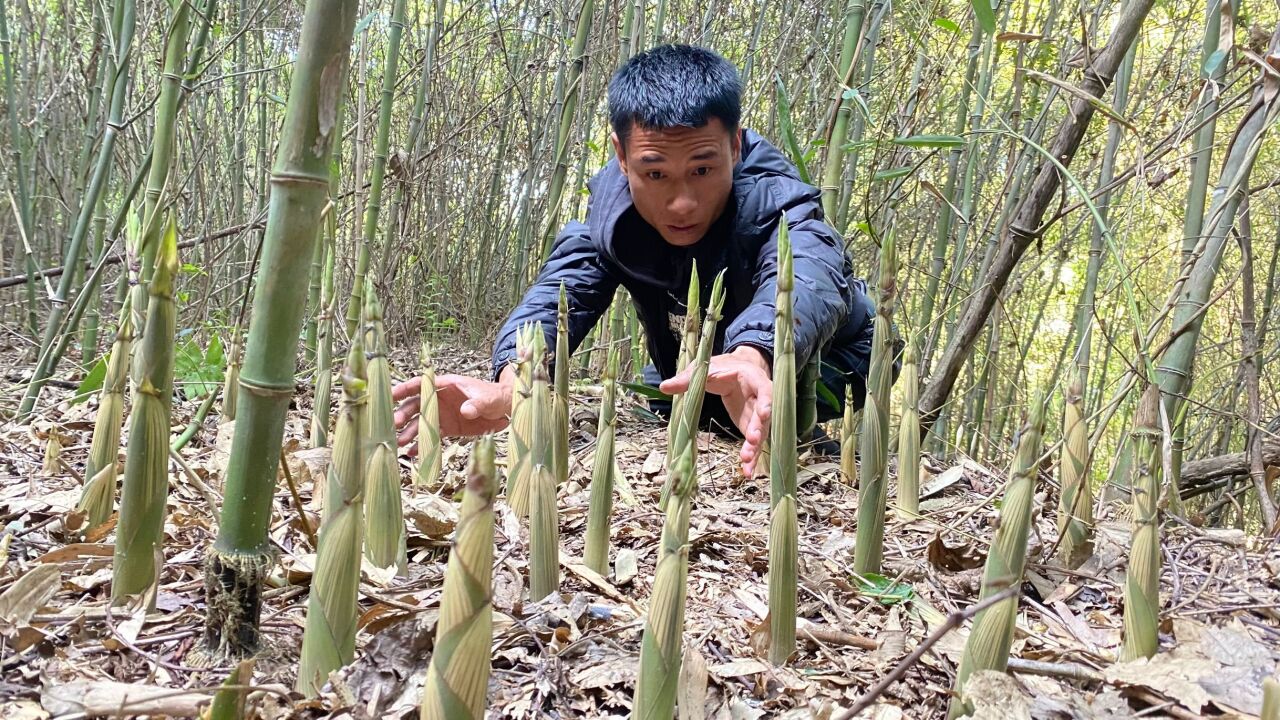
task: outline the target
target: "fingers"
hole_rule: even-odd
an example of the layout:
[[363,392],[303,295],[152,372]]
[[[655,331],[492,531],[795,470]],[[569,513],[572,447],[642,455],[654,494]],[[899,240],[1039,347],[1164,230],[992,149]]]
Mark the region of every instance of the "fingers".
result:
[[670,395],[687,391],[693,374],[693,367],[691,366],[673,377],[662,381],[659,386],[659,390]]
[[408,426],[411,422],[419,413],[420,395],[414,394],[406,398],[396,409],[393,415],[393,422],[396,428],[403,428]]
[[421,391],[421,377],[415,377],[398,384],[392,388],[392,397],[393,401],[400,401],[410,397],[416,397],[420,395]]
[[402,447],[414,442],[416,438],[417,430],[416,423],[407,423],[400,430],[397,436],[397,444]]
[[754,476],[757,462],[760,454],[758,445],[748,441],[743,444],[740,454],[741,466],[744,477],[749,478]]

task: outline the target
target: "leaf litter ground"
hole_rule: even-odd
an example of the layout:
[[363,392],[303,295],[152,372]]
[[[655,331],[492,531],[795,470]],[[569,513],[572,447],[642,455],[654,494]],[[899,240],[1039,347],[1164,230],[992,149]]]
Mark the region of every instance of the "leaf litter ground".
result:
[[[840,476],[837,461],[802,452],[800,478],[800,651],[785,668],[766,663],[768,482],[738,476],[736,442],[704,432],[690,536],[690,565],[679,719],[837,718],[954,613],[975,603],[1005,472],[963,459],[949,467],[927,466],[921,518],[905,521],[889,516],[883,577],[857,578],[851,572],[858,495]],[[227,672],[189,668],[184,657],[200,640],[203,618],[202,553],[215,537],[222,474],[233,428],[209,419],[172,468],[165,560],[153,614],[134,604],[106,614],[115,519],[82,535],[71,534],[96,401],[70,406],[64,399],[30,426],[7,426],[0,434],[0,513],[7,536],[0,585],[0,718],[78,717],[100,715],[195,715]],[[1041,477],[1010,675],[980,674],[970,683],[978,718],[1254,717],[1261,710],[1261,679],[1275,674],[1280,651],[1280,550],[1237,531],[1165,524],[1161,652],[1154,660],[1116,664],[1121,639],[1122,585],[1129,534],[1123,512],[1099,521],[1094,557],[1074,572],[1063,572],[1053,559],[1055,495],[1051,472]],[[531,601],[525,589],[527,531],[499,502],[494,587],[495,632],[489,718],[604,718],[627,717],[662,519],[655,506],[663,478],[665,428],[631,398],[621,410],[615,459],[618,473],[609,577],[598,576],[580,563],[599,388],[581,387],[574,400],[571,481],[561,489],[562,593]],[[410,460],[402,459],[410,564],[408,576],[396,578],[365,568],[357,656],[321,697],[308,701],[291,692],[300,647],[319,506],[328,451],[306,449],[310,399],[302,387],[285,429],[288,473],[280,472],[270,536],[280,558],[264,597],[262,627],[268,648],[254,668],[252,710],[260,718],[414,718],[430,653],[450,535],[457,515],[452,493],[461,485],[470,445],[449,444],[440,489],[412,491]],[[968,624],[937,641],[858,717],[882,719],[943,717]],[[56,428],[64,446],[55,467],[43,468],[48,431]],[[175,402],[175,434],[193,417],[199,399]],[[484,363],[454,361],[454,370],[473,370]]]

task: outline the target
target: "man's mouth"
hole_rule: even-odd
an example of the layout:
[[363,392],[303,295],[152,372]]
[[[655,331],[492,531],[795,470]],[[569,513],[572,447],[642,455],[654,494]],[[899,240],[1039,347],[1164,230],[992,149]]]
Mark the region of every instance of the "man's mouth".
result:
[[686,233],[691,232],[697,228],[697,224],[693,225],[668,225],[668,228],[674,233]]

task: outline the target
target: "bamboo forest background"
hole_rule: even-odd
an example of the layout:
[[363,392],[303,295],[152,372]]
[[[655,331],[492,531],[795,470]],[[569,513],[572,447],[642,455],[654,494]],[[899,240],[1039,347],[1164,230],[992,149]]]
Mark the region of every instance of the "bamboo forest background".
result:
[[[1148,12],[1135,44],[1111,77],[1083,76],[1127,11],[1125,2],[1007,2],[986,14],[959,0],[702,0],[493,0],[372,0],[360,9],[320,252],[293,260],[314,266],[298,372],[307,383],[315,374],[320,318],[331,315],[335,359],[345,354],[363,273],[380,289],[391,345],[415,349],[420,335],[449,347],[482,349],[527,283],[556,228],[587,211],[586,180],[610,158],[604,89],[616,65],[638,50],[670,40],[711,46],[740,67],[744,82],[744,123],[782,147],[823,190],[829,217],[845,235],[857,272],[874,282],[879,243],[894,235],[901,265],[896,323],[921,356],[922,412],[936,423],[926,448],[1005,463],[1031,388],[1057,387],[1045,437],[1061,437],[1062,395],[1081,370],[1098,484],[1115,469],[1139,393],[1130,392],[1141,346],[1170,378],[1195,365],[1185,422],[1187,459],[1243,452],[1247,441],[1272,444],[1279,429],[1275,295],[1280,244],[1280,161],[1272,138],[1277,78],[1264,58],[1280,15],[1274,2],[1161,0]],[[0,224],[4,333],[25,358],[9,371],[2,409],[18,414],[32,374],[77,384],[107,350],[138,260],[128,242],[157,230],[144,226],[149,206],[173,206],[180,251],[176,294],[179,338],[220,369],[237,348],[263,232],[268,184],[303,13],[299,3],[270,0],[204,0],[177,6],[151,0],[2,0],[3,100]],[[1198,344],[1165,343],[1185,315],[1172,312],[1185,268],[1218,253]],[[1094,113],[1060,187],[1035,179],[1084,108]],[[1250,524],[1275,517],[1257,493],[1240,493],[1240,503],[1196,501]]]

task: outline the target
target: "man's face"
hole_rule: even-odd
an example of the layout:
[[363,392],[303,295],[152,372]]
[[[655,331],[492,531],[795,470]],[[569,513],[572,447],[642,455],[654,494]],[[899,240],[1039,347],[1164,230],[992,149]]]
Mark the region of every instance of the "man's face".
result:
[[740,154],[740,133],[731,131],[717,118],[711,118],[703,127],[656,130],[638,126],[632,128],[624,149],[615,133],[613,141],[622,171],[627,177],[634,205],[641,217],[658,231],[666,242],[674,246],[684,247],[697,244],[724,210],[733,187],[733,170]]

